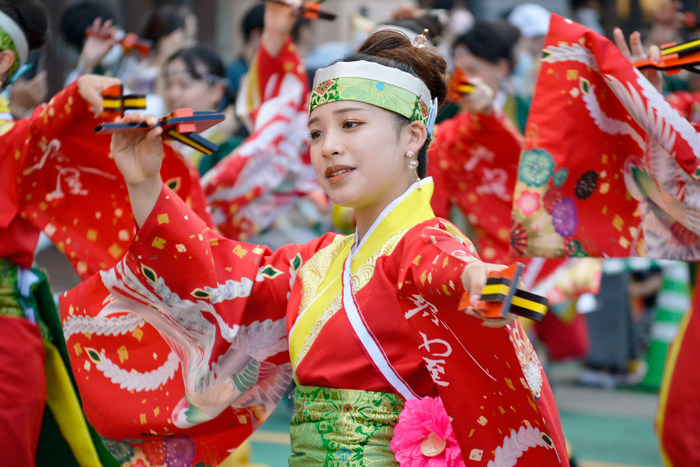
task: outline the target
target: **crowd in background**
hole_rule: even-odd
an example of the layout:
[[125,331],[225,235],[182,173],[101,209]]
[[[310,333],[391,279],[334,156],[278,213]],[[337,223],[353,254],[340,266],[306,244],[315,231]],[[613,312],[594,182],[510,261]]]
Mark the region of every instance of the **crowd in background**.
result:
[[[71,2],[59,19],[62,39],[71,48],[72,70],[63,78],[66,85],[87,72],[117,77],[124,82],[125,92],[147,95],[147,112],[162,117],[179,108],[225,113],[225,121],[201,134],[220,148],[208,156],[178,143],[173,143],[205,177],[221,161],[238,155],[237,150],[254,131],[245,117],[246,78],[260,45],[265,8],[262,2],[251,7],[239,23],[229,25],[241,33],[242,45],[234,57],[223,57],[217,50],[196,41],[201,27],[187,2],[171,0],[155,1],[140,31],[123,31],[110,7],[96,0]],[[502,112],[521,135],[525,130],[551,13],[537,4],[523,4],[502,12],[500,21],[483,21],[470,12],[467,2],[456,0],[426,0],[403,4],[379,24],[358,12],[350,18],[340,18],[335,21],[352,21],[353,40],[316,43],[313,20],[300,18],[291,35],[311,81],[316,70],[327,66],[354,49],[373,32],[382,28],[397,29],[413,39],[427,29],[427,40],[441,50],[452,68],[459,68],[484,89],[470,98],[445,105],[438,114],[438,123],[465,113]],[[581,383],[606,387],[643,385],[655,391],[659,388],[666,350],[689,306],[689,286],[694,269],[681,262],[639,260],[604,260],[600,291],[551,308],[557,320],[548,324],[539,343],[551,360],[580,359],[585,365],[578,378]],[[332,230],[349,232],[353,230],[352,214],[330,204],[320,190],[307,190],[294,206],[254,232],[249,241],[275,247],[289,242],[304,243],[320,233]],[[643,42],[648,46],[679,42],[697,37],[700,27],[692,13],[673,1],[641,2]],[[13,85],[10,102],[13,114],[17,119],[30,114],[35,107],[46,100],[48,92],[45,48],[29,56],[34,68]],[[665,78],[664,88],[669,100],[693,123],[700,123],[700,81],[695,73],[684,72]],[[49,269],[56,295],[78,282],[64,279],[72,273],[48,241],[42,243],[37,261]],[[606,31],[601,21],[602,0],[574,0],[569,4],[572,19],[604,35]],[[118,42],[127,32],[134,32],[152,45],[147,57],[126,49]],[[448,212],[456,224],[468,232],[477,229],[467,213],[461,212],[455,203]]]

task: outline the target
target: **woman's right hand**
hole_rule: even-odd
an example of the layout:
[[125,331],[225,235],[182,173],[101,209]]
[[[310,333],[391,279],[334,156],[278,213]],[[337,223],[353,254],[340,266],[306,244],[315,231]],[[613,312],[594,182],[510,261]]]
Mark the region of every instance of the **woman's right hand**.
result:
[[[161,139],[162,127],[156,127],[146,132],[140,131],[112,134],[111,153],[126,182],[132,207],[133,216],[138,226],[143,226],[151,213],[161,193],[162,185],[160,170],[164,153]],[[158,121],[157,117],[150,115],[144,116],[138,113],[131,113],[120,119],[116,119],[116,123],[145,123],[150,126],[154,126]]]
[[[147,131],[137,131],[112,134],[111,153],[128,186],[136,187],[145,184],[153,184],[155,180],[160,186],[160,171],[163,155],[163,148],[160,136],[163,130],[160,126]],[[144,122],[150,126],[156,125],[158,121],[157,117],[150,115],[144,116],[138,113],[129,113],[125,117],[116,119],[115,123],[139,124]]]
[[[653,45],[648,49],[648,54],[644,52],[640,33],[636,31],[630,35],[630,46],[628,46],[623,33],[620,28],[615,28],[613,32],[614,40],[617,47],[628,60],[632,63],[650,58],[652,62],[656,64],[660,62],[661,58],[660,47]],[[661,72],[655,68],[650,68],[643,71],[642,73],[657,90],[661,93],[663,82]]]

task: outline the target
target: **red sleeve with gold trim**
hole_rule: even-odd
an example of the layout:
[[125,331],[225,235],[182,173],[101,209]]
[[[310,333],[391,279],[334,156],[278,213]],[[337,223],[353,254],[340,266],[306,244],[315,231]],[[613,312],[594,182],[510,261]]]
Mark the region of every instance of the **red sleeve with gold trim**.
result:
[[177,456],[178,465],[216,465],[268,418],[293,379],[287,344],[286,312],[288,296],[305,258],[330,241],[326,236],[306,245],[289,245],[272,253],[268,248],[229,240],[214,232],[165,186],[151,215],[139,231],[125,258],[110,270],[101,272],[60,298],[64,333],[86,416],[97,432],[108,440],[104,444],[124,466],[138,465],[144,456],[151,465],[164,466],[163,456]]
[[[398,284],[404,316],[410,325],[426,366],[448,413],[465,461],[469,460],[498,465],[529,465],[568,466],[568,458],[559,416],[549,384],[535,351],[518,321],[502,328],[490,329],[481,325],[481,320],[458,312],[457,305],[463,291],[460,276],[467,262],[478,260],[468,239],[447,222],[436,219],[413,228],[421,233],[408,243],[403,254],[403,267]],[[405,235],[410,238],[412,231]]]
[[20,180],[27,171],[31,172],[42,168],[46,162],[45,158],[37,158],[35,151],[37,145],[46,145],[50,141],[72,129],[77,116],[87,113],[87,103],[77,94],[77,84],[73,83],[65,89],[52,98],[48,104],[42,104],[35,109],[30,117],[17,121],[3,121],[0,126],[0,133],[3,145],[2,171],[3,181],[3,202],[0,206],[0,228],[6,228],[16,215],[26,197],[31,196],[31,192],[23,193],[18,192],[17,186],[23,184]]
[[427,294],[437,299],[444,305],[454,306],[456,310],[464,290],[461,279],[461,273],[467,264],[474,261],[481,261],[471,241],[452,224],[444,220],[436,218],[418,225],[406,234],[406,245],[401,258],[400,273],[397,280],[398,287],[402,291],[406,286],[420,294]]
[[477,246],[484,261],[496,263],[509,263],[510,230],[512,206],[512,195],[517,177],[517,166],[523,139],[512,124],[502,112],[497,112],[492,116],[477,114],[461,113],[437,126],[435,140],[431,146],[429,154],[429,175],[435,175],[435,193],[431,203],[437,215],[445,217],[449,215],[449,205],[456,205],[475,230]]
[[[124,254],[134,234],[134,224],[126,186],[110,154],[110,136],[94,135],[94,127],[105,120],[95,119],[73,83],[46,104],[38,108],[30,118],[17,122],[13,134],[7,134],[15,146],[14,168],[18,185],[17,194],[19,215],[44,232],[60,250],[66,254],[78,274],[84,279],[98,271],[113,266]],[[161,176],[186,201],[212,226],[197,172],[166,143]]]

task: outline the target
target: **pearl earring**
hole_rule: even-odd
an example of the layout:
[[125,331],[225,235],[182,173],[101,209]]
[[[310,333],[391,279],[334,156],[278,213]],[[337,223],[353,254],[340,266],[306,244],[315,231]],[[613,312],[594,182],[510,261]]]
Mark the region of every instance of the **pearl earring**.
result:
[[417,168],[418,166],[418,161],[414,160],[412,160],[408,165],[409,169],[411,169],[412,170]]
[[414,155],[415,154],[414,151],[409,149],[409,150],[406,151],[405,156],[405,157],[410,158],[412,158]]

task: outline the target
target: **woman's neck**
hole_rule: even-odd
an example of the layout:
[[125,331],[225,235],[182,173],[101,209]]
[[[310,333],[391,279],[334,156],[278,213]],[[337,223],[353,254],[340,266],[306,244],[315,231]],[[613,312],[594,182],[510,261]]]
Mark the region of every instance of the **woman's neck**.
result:
[[359,244],[383,210],[390,202],[382,206],[373,206],[367,209],[355,209],[356,233],[356,243]]
[[397,184],[398,188],[394,190],[385,198],[380,201],[363,208],[358,208],[354,209],[356,225],[355,242],[359,244],[383,211],[388,206],[394,201],[405,193],[414,182],[410,182],[408,185]]

